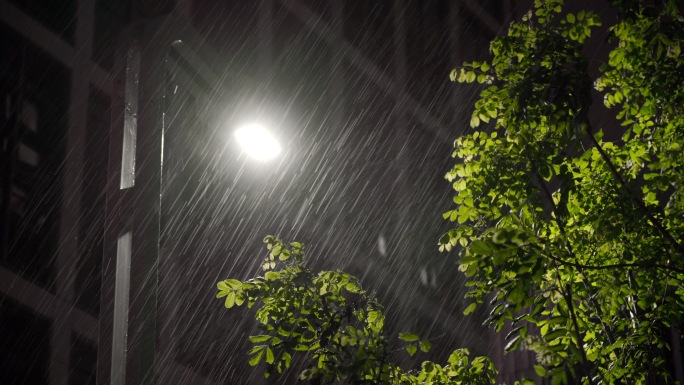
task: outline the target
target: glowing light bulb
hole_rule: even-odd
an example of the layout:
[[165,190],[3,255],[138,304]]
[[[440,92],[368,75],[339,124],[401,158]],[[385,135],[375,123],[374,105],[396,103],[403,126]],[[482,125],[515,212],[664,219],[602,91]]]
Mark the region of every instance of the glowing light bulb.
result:
[[235,131],[235,135],[239,143],[245,152],[251,157],[260,161],[267,161],[274,158],[279,155],[281,151],[281,147],[274,136],[266,129],[262,126],[257,124],[250,124],[241,127]]

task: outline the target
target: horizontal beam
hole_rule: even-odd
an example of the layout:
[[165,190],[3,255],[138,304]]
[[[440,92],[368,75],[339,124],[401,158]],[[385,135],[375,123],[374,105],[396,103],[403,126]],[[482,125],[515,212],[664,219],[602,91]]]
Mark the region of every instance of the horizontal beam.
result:
[[74,70],[76,67],[76,61],[86,59],[89,69],[89,82],[106,93],[111,94],[111,77],[109,72],[96,64],[89,58],[78,58],[82,51],[73,47],[56,34],[10,3],[6,0],[0,0],[0,21],[2,22],[56,59],[63,65],[68,68]]
[[55,325],[59,327],[69,328],[91,341],[97,343],[98,335],[98,319],[68,302],[56,296],[47,290],[27,280],[13,272],[3,267],[0,267],[0,293],[1,293],[28,307],[35,312],[49,319],[54,320],[60,317],[60,313],[67,316],[64,325]]

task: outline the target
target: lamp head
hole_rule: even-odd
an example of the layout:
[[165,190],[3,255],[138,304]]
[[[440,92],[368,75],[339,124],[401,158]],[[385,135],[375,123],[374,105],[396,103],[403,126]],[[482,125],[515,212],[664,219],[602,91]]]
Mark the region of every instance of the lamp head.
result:
[[239,127],[235,132],[236,139],[245,152],[251,157],[260,161],[267,161],[274,158],[280,154],[281,150],[281,146],[273,135],[265,128],[258,124],[249,124]]

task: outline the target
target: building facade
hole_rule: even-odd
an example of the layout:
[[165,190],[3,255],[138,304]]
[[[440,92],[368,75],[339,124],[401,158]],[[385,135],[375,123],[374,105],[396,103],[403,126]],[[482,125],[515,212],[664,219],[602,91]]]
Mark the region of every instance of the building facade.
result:
[[[516,12],[510,0],[348,1],[301,0],[137,2],[102,0],[36,1],[0,0],[0,29],[4,61],[0,68],[0,91],[3,98],[0,287],[1,383],[64,384],[115,383],[111,352],[116,343],[113,287],[137,265],[116,271],[117,252],[124,244],[135,251],[138,234],[112,225],[131,217],[147,223],[145,200],[116,205],[118,195],[154,184],[142,179],[126,187],[121,176],[125,143],[121,143],[131,81],[130,37],[138,27],[146,45],[138,47],[143,58],[161,45],[160,63],[139,62],[140,74],[158,74],[164,109],[155,115],[164,119],[164,145],[141,141],[133,152],[138,171],[151,168],[158,191],[158,238],[144,238],[158,246],[152,359],[157,367],[156,379],[172,379],[180,383],[253,383],[253,371],[246,372],[246,337],[254,327],[244,313],[225,311],[213,297],[214,282],[227,277],[246,278],[259,272],[261,238],[268,233],[308,244],[311,261],[319,268],[340,269],[356,275],[387,304],[390,332],[414,330],[434,342],[433,359],[443,358],[449,349],[465,346],[481,354],[501,351],[475,318],[463,319],[463,286],[452,256],[437,253],[435,243],[448,224],[439,221],[450,200],[450,191],[442,176],[450,164],[451,141],[463,131],[477,88],[455,88],[448,80],[449,70],[460,61],[486,58],[487,44]],[[225,134],[247,119],[268,122],[285,142],[285,157],[270,166],[250,164]],[[131,310],[147,277],[129,275]],[[159,94],[141,92],[138,104],[142,115]],[[520,377],[529,364],[509,364],[511,378]],[[125,333],[131,353],[142,343],[134,333]],[[124,329],[135,327],[138,312],[132,311]],[[152,31],[164,31],[159,46]],[[146,150],[155,147],[161,156],[155,158]],[[147,129],[144,118],[140,117],[139,130]]]

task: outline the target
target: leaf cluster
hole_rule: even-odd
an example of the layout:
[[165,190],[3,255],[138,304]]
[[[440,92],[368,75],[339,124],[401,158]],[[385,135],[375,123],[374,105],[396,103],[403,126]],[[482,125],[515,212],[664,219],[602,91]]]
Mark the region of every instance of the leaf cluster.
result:
[[264,262],[265,275],[244,281],[227,279],[217,283],[217,298],[225,298],[225,307],[230,308],[245,304],[249,307],[257,306],[256,317],[262,334],[251,336],[250,365],[266,364],[264,375],[268,377],[281,373],[290,366],[297,355],[304,359],[304,367],[300,373],[300,379],[318,383],[383,384],[493,384],[496,370],[486,357],[477,357],[470,362],[468,350],[456,350],[444,366],[426,360],[419,370],[406,371],[391,363],[390,355],[398,346],[412,355],[430,350],[431,343],[412,333],[400,333],[397,343],[391,345],[384,333],[385,310],[374,296],[362,289],[357,278],[338,271],[323,271],[316,273],[304,266],[304,246],[296,242],[286,244],[273,236],[267,236],[264,241],[270,251]]

